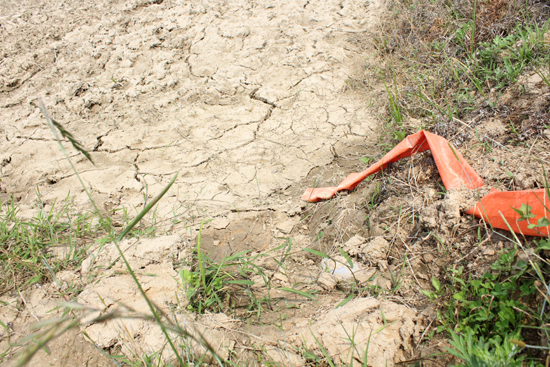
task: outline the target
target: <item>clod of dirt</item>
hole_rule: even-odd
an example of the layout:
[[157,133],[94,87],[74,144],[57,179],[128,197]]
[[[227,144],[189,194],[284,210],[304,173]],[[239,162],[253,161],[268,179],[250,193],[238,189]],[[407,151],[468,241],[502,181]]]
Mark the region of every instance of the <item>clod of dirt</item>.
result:
[[[172,235],[146,239],[131,239],[122,241],[119,246],[124,253],[130,265],[134,269],[144,269],[151,265],[172,263],[172,254],[178,253],[178,251],[181,247],[182,240],[179,235]],[[104,275],[111,274],[116,271],[122,271],[126,269],[118,251],[114,243],[111,243],[97,248],[83,261],[81,271],[84,276],[99,269]]]
[[[413,336],[420,333],[416,318],[418,311],[390,302],[382,301],[372,298],[360,298],[352,301],[342,307],[332,310],[320,317],[312,324],[300,328],[288,336],[288,340],[297,347],[301,347],[303,343],[306,348],[322,355],[318,343],[322,345],[334,362],[349,364],[352,358],[357,362],[363,363],[364,353],[368,346],[368,360],[366,364],[374,366],[392,366],[396,363],[405,360],[412,347],[411,343]],[[354,338],[356,349],[352,347],[349,340],[350,336]]]
[[333,275],[323,271],[319,277],[317,281],[317,282],[321,287],[327,291],[331,291],[335,289],[337,285],[337,280]]
[[456,229],[461,219],[461,211],[464,211],[474,206],[476,202],[480,200],[489,190],[488,188],[483,188],[478,190],[460,189],[452,189],[448,191],[443,200],[437,201],[426,207],[422,210],[419,219],[420,226],[430,232],[437,232],[448,236],[452,231]]
[[367,263],[373,265],[378,265],[381,270],[384,270],[387,266],[386,261],[389,248],[389,243],[382,237],[376,237],[368,242],[363,237],[356,235],[349,240],[344,244],[343,249],[348,252],[350,256],[355,256]]

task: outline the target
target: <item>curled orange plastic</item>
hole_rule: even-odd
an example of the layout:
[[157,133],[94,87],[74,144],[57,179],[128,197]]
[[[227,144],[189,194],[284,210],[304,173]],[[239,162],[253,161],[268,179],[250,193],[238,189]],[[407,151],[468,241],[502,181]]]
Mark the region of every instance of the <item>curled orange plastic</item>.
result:
[[[316,202],[332,198],[338,192],[344,190],[352,190],[367,177],[384,169],[388,164],[427,150],[431,151],[446,190],[464,187],[471,189],[483,187],[483,180],[464,159],[462,155],[443,137],[425,131],[421,131],[407,137],[397,145],[380,160],[363,172],[350,174],[336,187],[314,188],[307,189],[301,200]],[[545,189],[505,192],[492,189],[490,193],[485,196],[472,208],[465,212],[483,219],[493,227],[508,230],[512,229],[516,233],[535,236],[550,236],[550,227],[533,227],[541,217],[549,217],[550,200],[547,195]],[[529,220],[524,219],[514,208],[519,208],[524,204],[531,207]]]

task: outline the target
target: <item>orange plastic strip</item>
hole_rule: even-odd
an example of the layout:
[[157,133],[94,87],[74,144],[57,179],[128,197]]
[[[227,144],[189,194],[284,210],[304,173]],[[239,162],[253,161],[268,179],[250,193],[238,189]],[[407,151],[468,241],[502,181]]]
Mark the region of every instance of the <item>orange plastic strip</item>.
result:
[[483,186],[483,181],[465,160],[459,152],[450,146],[447,140],[437,135],[425,131],[421,131],[407,137],[396,146],[379,161],[361,173],[353,173],[348,176],[336,187],[314,188],[306,190],[301,199],[310,202],[316,202],[332,198],[338,191],[347,190],[352,190],[367,177],[384,169],[388,164],[410,156],[427,150],[431,150],[446,189],[464,186],[471,189]]
[[[528,224],[536,224],[541,217],[550,218],[550,213],[545,208],[550,208],[550,202],[545,189],[518,191],[502,192],[493,188],[490,193],[485,196],[472,208],[466,211],[467,214],[472,214],[479,218],[484,218],[490,226],[502,229],[509,230],[508,225],[515,232],[525,235],[550,237],[550,227],[528,228]],[[530,213],[535,216],[529,219],[528,223],[525,219],[520,221],[521,216],[511,208],[519,209],[524,204],[528,205],[532,208]]]
[[[425,131],[421,131],[407,137],[396,146],[379,161],[363,172],[350,174],[336,187],[310,188],[303,194],[302,200],[316,202],[332,198],[338,192],[344,190],[352,190],[367,177],[384,169],[388,164],[427,150],[431,151],[446,189],[465,187],[471,189],[483,187],[483,180],[464,159],[462,155],[443,137]],[[548,217],[550,213],[546,208],[550,208],[549,200],[544,189],[525,191],[503,192],[494,189],[466,213],[473,214],[479,218],[484,218],[492,227],[508,230],[508,224],[514,232],[535,236],[549,236],[549,228],[545,227],[528,229],[529,224],[535,224],[543,216]],[[530,205],[533,216],[529,222],[520,220],[520,215],[511,208],[520,208],[522,204]]]

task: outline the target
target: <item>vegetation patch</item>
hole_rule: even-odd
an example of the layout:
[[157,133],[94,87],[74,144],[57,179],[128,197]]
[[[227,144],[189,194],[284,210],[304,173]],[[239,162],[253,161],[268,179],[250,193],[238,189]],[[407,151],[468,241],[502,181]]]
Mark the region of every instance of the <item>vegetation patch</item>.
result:
[[[380,116],[386,125],[380,145],[388,147],[411,133],[424,129],[445,137],[460,149],[488,186],[507,191],[548,188],[547,174],[550,163],[548,148],[550,141],[550,56],[549,7],[545,2],[461,1],[432,2],[421,1],[389,1],[387,16],[375,36],[375,44],[384,61],[382,66],[367,65],[366,74],[382,82],[387,102]],[[470,366],[548,365],[548,281],[550,270],[546,252],[548,238],[532,238],[492,229],[486,222],[478,224],[467,217],[457,217],[450,212],[454,194],[445,192],[429,153],[410,162],[400,162],[385,172],[391,177],[372,179],[393,184],[390,193],[369,216],[370,227],[400,237],[404,249],[392,251],[396,261],[412,264],[407,275],[426,298],[414,296],[413,304],[427,310],[435,306],[431,321],[417,350],[422,357],[411,364],[431,366],[439,363]],[[523,220],[529,220],[529,208],[525,205],[515,208]],[[407,202],[396,207],[396,189]],[[542,221],[531,226],[546,228],[550,223]],[[448,338],[445,348],[435,346]],[[388,218],[399,219],[397,227]]]

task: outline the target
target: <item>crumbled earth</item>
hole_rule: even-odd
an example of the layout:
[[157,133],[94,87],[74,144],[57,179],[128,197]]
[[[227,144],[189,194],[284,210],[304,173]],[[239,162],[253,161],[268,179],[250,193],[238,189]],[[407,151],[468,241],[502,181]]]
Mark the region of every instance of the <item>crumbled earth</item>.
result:
[[[149,298],[166,313],[173,312],[179,323],[187,328],[193,335],[203,335],[221,357],[228,358],[230,351],[235,351],[241,360],[251,360],[247,346],[256,345],[269,348],[268,356],[286,365],[302,365],[305,359],[294,352],[299,348],[319,349],[315,338],[319,339],[336,362],[349,362],[351,357],[360,361],[364,356],[351,348],[346,339],[346,333],[355,333],[358,350],[365,350],[369,344],[369,364],[378,365],[397,360],[405,360],[404,356],[412,352],[412,339],[418,337],[421,331],[417,311],[402,305],[369,297],[358,298],[337,309],[332,304],[333,295],[322,301],[321,307],[312,305],[301,297],[289,297],[276,303],[292,304],[299,309],[307,309],[304,314],[297,313],[285,319],[282,330],[265,325],[252,327],[248,331],[242,321],[221,313],[193,316],[184,312],[188,303],[182,285],[176,281],[178,274],[172,269],[170,257],[166,257],[166,250],[182,247],[182,239],[177,236],[125,241],[121,245],[132,268],[137,269],[138,278]],[[89,315],[90,319],[122,307],[144,314],[148,307],[135,288],[129,275],[114,276],[123,269],[121,261],[117,261],[118,253],[112,244],[91,254],[83,267],[83,275],[100,270],[94,283],[87,286],[78,298],[79,303],[96,308],[96,314]],[[150,353],[163,348],[163,337],[160,329],[148,321],[139,319],[120,320],[114,319],[104,323],[93,323],[83,328],[100,348],[107,349],[122,342],[123,348],[133,348],[132,353]],[[275,284],[290,286],[289,280],[305,275],[289,260],[290,270],[275,277]],[[313,279],[324,273],[317,267],[311,265]],[[176,258],[186,258],[191,255],[182,251]],[[205,352],[202,346],[194,345],[198,352]],[[282,338],[286,339],[290,346],[281,343]],[[306,290],[314,290],[316,285],[312,284]],[[103,269],[111,264],[109,271]],[[171,353],[167,351],[167,359]]]

